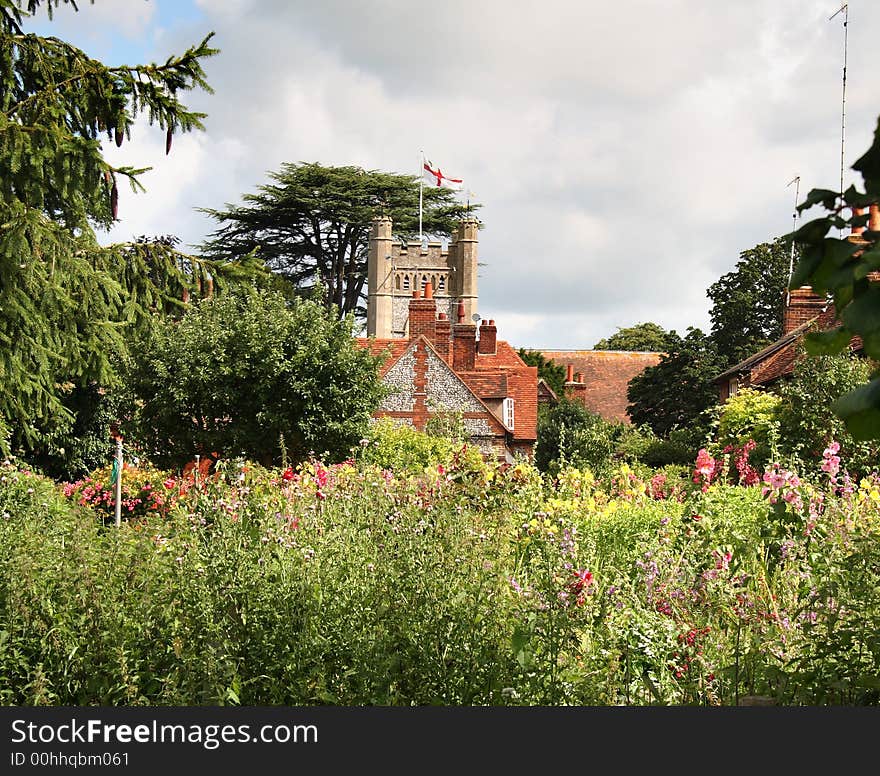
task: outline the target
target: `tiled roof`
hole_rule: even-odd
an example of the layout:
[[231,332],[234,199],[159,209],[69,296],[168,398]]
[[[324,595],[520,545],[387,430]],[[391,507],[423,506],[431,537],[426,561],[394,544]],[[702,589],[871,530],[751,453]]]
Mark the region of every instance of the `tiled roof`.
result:
[[766,347],[723,372],[714,379],[715,382],[721,382],[741,373],[749,372],[755,367],[765,361],[788,345],[793,344],[801,339],[817,320],[818,315],[805,322]]
[[629,423],[627,391],[630,380],[641,373],[648,367],[657,365],[663,354],[658,352],[586,350],[543,350],[542,356],[564,367],[571,364],[575,373],[582,372],[584,381],[583,402],[588,409],[608,420]]
[[377,356],[387,351],[388,355],[385,361],[380,368],[380,375],[384,375],[403,354],[407,349],[410,344],[408,340],[399,338],[379,339],[371,338],[356,338],[355,340],[357,345],[362,348],[368,349],[371,355]]
[[504,398],[508,396],[508,385],[507,376],[499,371],[489,372],[485,370],[469,372],[459,372],[458,374],[475,394],[481,398]]

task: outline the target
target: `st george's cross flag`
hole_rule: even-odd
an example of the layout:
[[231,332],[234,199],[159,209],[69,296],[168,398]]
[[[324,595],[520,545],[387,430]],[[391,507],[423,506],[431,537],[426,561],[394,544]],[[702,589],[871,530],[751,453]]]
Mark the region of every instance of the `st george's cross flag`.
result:
[[441,170],[439,166],[435,168],[430,160],[423,162],[423,178],[429,181],[433,186],[446,188],[458,191],[463,191],[463,180],[457,179],[446,176]]

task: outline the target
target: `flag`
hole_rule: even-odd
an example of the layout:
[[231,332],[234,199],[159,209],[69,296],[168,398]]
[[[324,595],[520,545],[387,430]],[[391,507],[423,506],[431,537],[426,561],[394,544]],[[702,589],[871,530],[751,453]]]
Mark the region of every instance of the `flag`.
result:
[[433,163],[426,160],[423,164],[423,178],[429,181],[432,185],[459,191],[463,191],[463,180],[449,177],[444,174],[439,167],[434,168]]

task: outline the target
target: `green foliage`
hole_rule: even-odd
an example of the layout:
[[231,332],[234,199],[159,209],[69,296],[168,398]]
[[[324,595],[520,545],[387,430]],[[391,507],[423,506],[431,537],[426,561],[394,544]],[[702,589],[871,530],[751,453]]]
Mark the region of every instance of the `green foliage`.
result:
[[770,460],[779,440],[779,424],[777,416],[781,401],[779,397],[771,393],[751,388],[743,388],[716,409],[717,425],[715,444],[722,449],[729,446],[741,447],[751,440],[755,442],[756,447],[751,456],[752,465],[756,463],[762,466]]
[[581,403],[568,399],[563,399],[539,418],[534,456],[536,466],[542,471],[554,474],[565,464],[588,468],[596,474],[605,473],[611,465],[617,442],[623,430],[623,424],[611,423],[586,409]]
[[666,349],[667,339],[670,333],[654,322],[645,322],[624,328],[618,327],[618,331],[609,337],[602,339],[593,346],[593,350],[641,351],[654,352],[662,352]]
[[[863,177],[864,191],[860,192],[854,184],[844,192],[813,190],[798,207],[799,213],[819,203],[828,212],[825,216],[811,220],[794,232],[792,237],[802,248],[803,254],[790,281],[792,289],[809,284],[816,294],[831,294],[838,317],[842,322],[841,335],[834,341],[817,342],[816,337],[808,338],[807,347],[816,347],[817,352],[832,353],[844,351],[853,335],[861,337],[865,354],[876,361],[880,358],[880,291],[869,275],[880,268],[880,233],[865,229],[860,240],[827,237],[830,230],[864,226],[868,219],[866,214],[846,216],[846,208],[865,208],[880,202],[880,122],[878,121],[871,148],[851,166]],[[843,419],[850,433],[858,440],[880,439],[880,371],[874,370],[868,382],[849,391],[835,401],[833,408],[836,414]]]
[[[221,225],[201,247],[204,257],[225,261],[244,258],[255,253],[271,271],[281,274],[306,295],[316,286],[321,285],[325,305],[341,317],[350,311],[363,316],[370,229],[373,217],[384,215],[392,217],[396,237],[411,238],[418,235],[419,181],[412,176],[365,170],[357,167],[324,167],[320,163],[284,163],[280,170],[269,174],[271,183],[260,185],[257,193],[243,195],[244,205],[227,204],[223,210],[202,209]],[[423,192],[423,231],[428,234],[450,236],[456,222],[466,214],[466,207],[457,202],[453,191],[439,187],[426,187]],[[481,207],[471,204],[470,211]]]
[[430,468],[449,465],[455,453],[461,446],[442,434],[431,434],[420,431],[408,425],[398,424],[388,418],[379,418],[371,424],[369,430],[361,443],[361,451],[358,459],[363,463],[405,474],[419,474]]
[[602,479],[570,466],[543,480],[528,462],[476,469],[454,458],[450,468],[399,476],[371,465],[305,463],[295,469],[270,470],[242,461],[221,462],[215,474],[178,494],[164,517],[155,510],[116,529],[76,503],[86,492],[74,487],[66,502],[49,481],[4,462],[0,470],[0,700],[5,705],[406,705],[738,705],[746,695],[766,696],[779,705],[877,705],[880,664],[880,477],[869,477],[847,489],[805,471],[815,485],[777,469],[766,498],[759,487],[689,487],[680,466],[653,473],[621,464]]
[[628,413],[635,425],[647,424],[658,436],[665,437],[675,428],[688,429],[697,436],[704,435],[708,429],[708,421],[703,413],[717,402],[717,389],[712,380],[720,371],[721,362],[712,341],[701,330],[689,327],[684,338],[671,331],[668,337],[666,351],[657,365],[649,367],[630,381],[627,394],[629,402]]
[[540,351],[523,348],[519,348],[518,354],[526,365],[536,367],[538,371],[538,378],[543,379],[558,398],[562,398],[564,394],[564,388],[566,376],[566,367],[544,357]]
[[832,440],[839,442],[845,466],[853,473],[872,471],[880,460],[880,445],[875,441],[856,440],[848,431],[844,422],[832,409],[834,402],[841,396],[868,381],[875,366],[869,362],[849,354],[808,356],[802,354],[796,362],[792,377],[777,388],[781,401],[777,411],[780,428],[780,452],[791,457],[802,468],[817,459]]
[[364,434],[369,418],[384,392],[377,374],[378,359],[355,345],[350,317],[339,321],[314,300],[300,298],[289,304],[276,293],[239,290],[217,298],[200,300],[178,321],[159,321],[130,366],[130,385],[139,405],[133,419],[134,434],[149,459],[169,468],[191,460],[194,454],[244,455],[268,463],[281,457],[277,445],[282,434],[290,459],[300,462],[314,452],[330,460],[344,459]]
[[[109,389],[119,377],[114,366],[126,351],[129,332],[147,328],[154,316],[179,310],[184,289],[192,289],[209,272],[221,286],[224,269],[181,254],[172,246],[151,243],[99,246],[94,229],[110,228],[117,216],[118,184],[126,179],[137,191],[142,170],[108,164],[102,152],[102,135],[121,145],[141,115],[170,136],[202,128],[203,114],[189,110],[179,96],[195,87],[209,91],[201,63],[217,51],[209,46],[210,37],[160,64],[108,67],[61,39],[28,34],[22,28],[27,16],[18,2],[0,0],[0,277],[0,367],[5,389],[0,395],[0,416],[12,432],[12,450],[27,453],[40,444],[57,447],[74,422],[73,409],[65,400],[73,388],[83,388],[94,383]],[[36,12],[41,3],[28,1],[27,12]]]
[[[718,352],[722,369],[735,364],[782,336],[782,321],[786,287],[792,255],[791,237],[785,235],[742,252],[734,270],[724,275],[706,291],[712,303],[710,314],[712,324],[711,335]],[[800,255],[796,248],[795,259]]]

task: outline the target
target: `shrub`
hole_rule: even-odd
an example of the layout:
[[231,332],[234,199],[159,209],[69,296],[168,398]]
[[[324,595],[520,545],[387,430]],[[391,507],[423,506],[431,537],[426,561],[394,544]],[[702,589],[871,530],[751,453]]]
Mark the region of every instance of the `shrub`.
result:
[[833,356],[829,355],[810,357],[802,355],[798,358],[792,377],[779,387],[780,402],[777,413],[780,430],[780,452],[789,457],[798,468],[806,468],[819,458],[823,450],[832,439],[839,443],[848,468],[853,474],[868,473],[876,468],[880,459],[880,444],[876,441],[856,441],[847,430],[845,424],[831,409],[833,402],[842,395],[867,382],[872,372],[871,362],[846,354]]
[[610,423],[598,415],[590,412],[580,402],[564,399],[539,419],[534,457],[536,466],[542,471],[556,474],[566,463],[580,468],[586,466],[598,474],[613,468],[615,447],[624,429],[623,424]]

